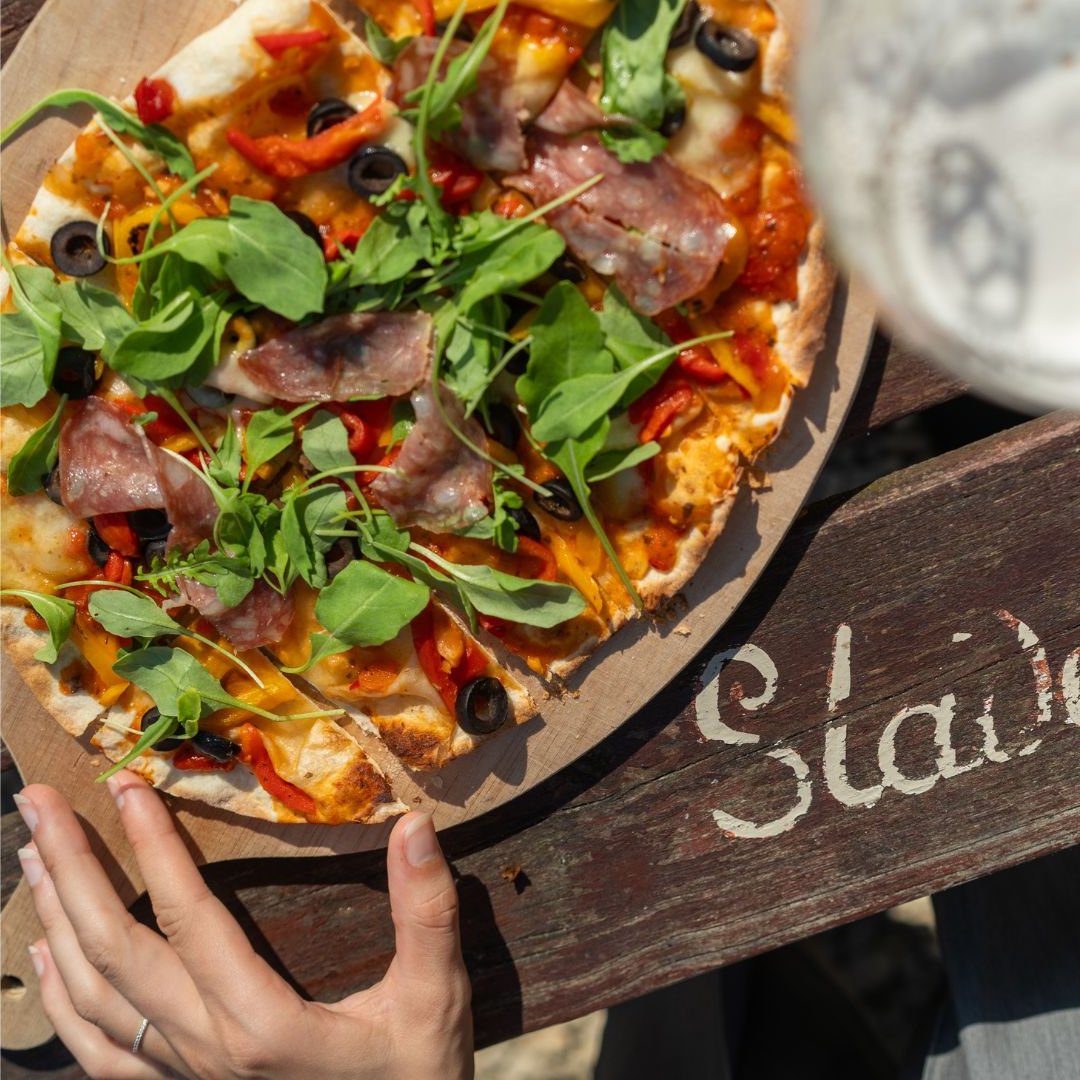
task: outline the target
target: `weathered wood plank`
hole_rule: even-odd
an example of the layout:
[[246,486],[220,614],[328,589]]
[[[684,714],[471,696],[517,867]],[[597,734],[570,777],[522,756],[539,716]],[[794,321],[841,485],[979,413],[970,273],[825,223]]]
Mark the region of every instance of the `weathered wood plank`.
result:
[[[1080,570],[1072,529],[1080,510],[1080,420],[1048,417],[887,479],[826,514],[814,511],[797,526],[766,577],[687,677],[581,760],[497,813],[451,830],[443,839],[462,880],[466,945],[476,982],[477,1031],[481,1044],[567,1018],[849,919],[1074,842],[1080,828],[1080,702],[1075,682],[1080,630]],[[328,999],[375,980],[389,961],[393,941],[380,856],[215,865],[208,875],[265,950],[308,992]],[[790,829],[763,839],[741,838],[717,827],[714,809],[760,824],[782,815],[798,802],[799,783],[775,754],[787,750],[805,762],[809,807]],[[717,652],[750,641],[774,660],[779,672],[774,700],[750,710],[763,682],[750,665],[733,661],[711,682]],[[892,779],[871,805],[843,806],[835,763],[825,764],[825,739],[846,723],[848,780],[859,790],[881,784],[884,760]],[[1022,620],[1039,637],[1053,681],[1042,702],[1050,718],[1038,721],[1037,649],[1025,648],[1003,610]],[[851,627],[851,694],[828,711],[831,668],[834,698],[840,694],[843,664],[833,663],[833,637],[841,624]],[[924,703],[937,707],[938,746],[930,712],[896,722],[899,711]],[[760,742],[717,739],[720,721]],[[1017,498],[1016,474],[1030,478],[1027,498]],[[992,721],[983,716],[983,700],[992,693]]]
[[895,420],[959,396],[965,389],[965,385],[947,376],[908,345],[879,331],[875,337],[866,371],[841,433],[841,439],[858,437]]

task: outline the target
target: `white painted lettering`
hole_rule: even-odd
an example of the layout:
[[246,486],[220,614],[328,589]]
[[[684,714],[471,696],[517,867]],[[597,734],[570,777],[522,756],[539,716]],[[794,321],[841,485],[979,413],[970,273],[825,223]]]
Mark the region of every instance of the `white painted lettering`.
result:
[[729,745],[745,745],[757,743],[761,736],[732,728],[722,720],[716,686],[720,674],[730,661],[740,661],[752,665],[764,681],[764,687],[757,696],[747,697],[740,682],[733,683],[732,694],[744,710],[754,711],[771,702],[775,696],[778,680],[777,668],[767,653],[751,642],[735,648],[721,651],[710,660],[702,675],[702,688],[695,700],[696,723],[703,736],[711,741],[719,741]]
[[1063,663],[1060,680],[1062,694],[1066,715],[1066,723],[1080,725],[1080,647],[1072,651]]
[[990,694],[983,700],[983,713],[975,718],[976,724],[982,729],[984,736],[982,751],[987,760],[997,763],[1003,763],[1010,760],[1010,756],[1000,749],[993,721],[992,711],[994,695]]
[[796,799],[792,808],[779,818],[760,824],[736,817],[721,810],[713,809],[711,813],[718,827],[731,836],[741,838],[767,838],[776,836],[792,829],[800,818],[809,811],[812,800],[812,788],[808,765],[798,753],[788,748],[778,748],[767,752],[767,756],[775,759],[791,769],[796,779]]
[[824,778],[830,794],[843,805],[850,807],[870,807],[876,804],[884,792],[884,785],[876,784],[866,788],[856,788],[849,781],[846,762],[847,752],[847,724],[838,724],[826,730],[823,763]]
[[828,675],[829,690],[828,697],[828,710],[833,713],[839,704],[850,695],[851,683],[850,653],[851,647],[851,626],[842,622],[838,627],[834,638],[832,660]]
[[[1035,679],[1036,699],[1036,714],[1035,723],[1050,723],[1052,716],[1053,682],[1046,653],[1038,637],[1028,625],[1005,609],[1000,609],[994,613],[998,618],[1015,631],[1021,645],[1026,653]],[[1018,751],[1019,756],[1026,756],[1034,752],[1041,744],[1041,738],[1036,738]]]
[[[956,699],[953,694],[946,694],[938,704],[929,703],[905,708],[897,712],[886,726],[879,741],[878,758],[885,784],[907,794],[920,794],[932,788],[939,778],[946,778],[964,773],[982,764],[985,759],[978,757],[964,764],[958,764],[951,738],[951,729],[955,714]],[[896,761],[897,750],[896,741],[897,735],[904,721],[919,715],[929,715],[934,721],[934,741],[939,749],[934,771],[925,777],[911,778],[902,773]]]

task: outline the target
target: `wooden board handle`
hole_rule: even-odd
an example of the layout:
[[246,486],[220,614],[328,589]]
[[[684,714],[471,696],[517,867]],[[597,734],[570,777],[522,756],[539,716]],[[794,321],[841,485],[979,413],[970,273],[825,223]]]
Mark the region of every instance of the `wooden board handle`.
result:
[[28,951],[29,945],[42,937],[43,932],[32,903],[31,892],[26,880],[22,879],[5,906],[2,915],[2,980],[0,994],[3,1010],[3,1024],[0,1030],[0,1043],[5,1050],[21,1050],[39,1046],[53,1037],[54,1031],[42,1009],[38,979],[33,969]]

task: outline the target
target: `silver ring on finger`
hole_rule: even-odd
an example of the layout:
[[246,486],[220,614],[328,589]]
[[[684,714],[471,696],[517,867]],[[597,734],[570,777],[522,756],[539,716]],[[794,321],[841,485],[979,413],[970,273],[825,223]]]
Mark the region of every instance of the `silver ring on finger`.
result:
[[141,1045],[150,1023],[149,1018],[143,1017],[141,1024],[134,1038],[130,1048],[131,1054],[139,1054]]

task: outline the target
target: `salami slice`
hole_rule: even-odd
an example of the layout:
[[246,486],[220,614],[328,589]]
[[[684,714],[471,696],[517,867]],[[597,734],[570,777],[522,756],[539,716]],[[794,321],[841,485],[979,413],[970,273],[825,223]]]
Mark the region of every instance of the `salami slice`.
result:
[[579,130],[602,118],[581,92],[565,84],[530,132],[527,142],[528,166],[506,181],[541,204],[556,199],[599,174],[604,178],[572,201],[546,214],[547,222],[562,234],[572,252],[599,273],[612,276],[636,311],[652,316],[701,292],[718,271],[735,228],[718,194],[708,185],[679,169],[670,159],[662,155],[648,162],[624,163],[604,147],[597,133]]
[[[395,463],[395,471],[382,474],[371,484],[371,489],[398,526],[418,525],[436,532],[446,532],[465,527],[487,514],[492,482],[492,467],[461,441],[443,419],[429,385],[425,383],[410,396],[417,420],[405,439]],[[454,395],[441,388],[441,404],[454,425],[472,442],[484,445],[484,432],[475,420],[465,418],[462,405]]]
[[[505,171],[520,169],[525,162],[524,140],[519,121],[520,103],[509,75],[498,61],[488,55],[480,66],[476,89],[461,100],[462,119],[460,126],[442,137],[448,146],[478,168]],[[403,50],[394,64],[395,87],[394,95],[399,104],[404,104],[405,95],[425,82],[439,42],[435,37],[418,37]],[[464,42],[454,41],[449,48],[441,75],[453,57],[468,48]]]
[[218,506],[206,483],[191,469],[171,455],[156,449],[159,478],[167,515],[173,527],[168,536],[168,547],[179,547],[183,551],[191,551],[201,540],[211,538],[218,513]]
[[185,578],[179,578],[178,583],[184,600],[196,608],[239,652],[278,642],[289,628],[294,614],[294,606],[291,594],[281,595],[260,579],[241,603],[231,608],[224,607],[213,587]]
[[423,312],[354,313],[332,316],[310,326],[294,329],[241,355],[238,363],[254,384],[271,395],[284,401],[343,401],[356,397],[400,396],[411,392],[428,374],[433,334],[431,317]]
[[104,399],[92,397],[82,402],[74,416],[65,423],[59,439],[59,475],[61,498],[67,509],[78,516],[88,518],[99,514],[165,507],[165,502],[152,445],[141,428],[131,423],[128,414],[120,407]]

